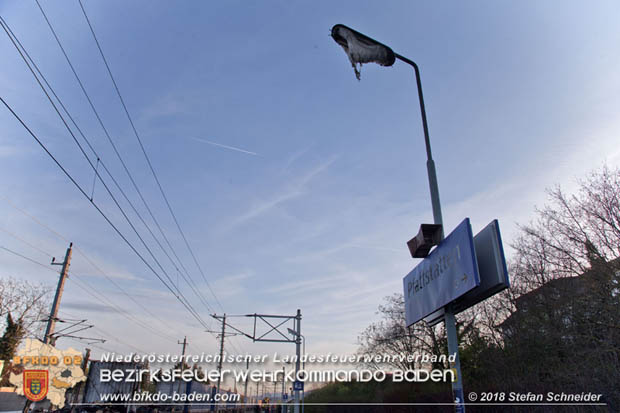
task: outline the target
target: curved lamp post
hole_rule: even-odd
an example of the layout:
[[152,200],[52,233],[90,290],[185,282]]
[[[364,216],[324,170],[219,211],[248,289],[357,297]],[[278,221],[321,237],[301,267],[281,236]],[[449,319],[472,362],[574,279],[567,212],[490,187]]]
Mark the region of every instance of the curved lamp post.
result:
[[[396,53],[389,47],[377,41],[342,24],[336,24],[331,31],[331,36],[345,51],[354,69],[357,79],[360,80],[360,72],[357,66],[366,63],[376,63],[382,66],[392,66],[397,59],[412,66],[415,73],[422,121],[427,155],[427,168],[433,214],[435,224],[442,225],[442,215],[435,166],[432,156],[429,134],[419,68],[415,62]],[[453,394],[457,412],[464,412],[462,380],[458,350],[458,344],[454,314],[447,305],[445,312],[445,322],[448,338],[448,350],[450,354],[456,354],[455,366],[456,372],[456,382],[452,383]],[[441,239],[443,239],[443,230],[441,230]]]
[[438,187],[434,161],[432,155],[426,114],[419,69],[416,63],[411,60],[393,52],[391,48],[367,36],[341,24],[337,24],[332,28],[331,35],[336,42],[342,47],[347,54],[354,68],[358,81],[360,78],[360,73],[357,68],[357,64],[361,65],[365,63],[375,62],[383,66],[392,66],[396,59],[400,60],[408,64],[414,68],[416,79],[421,114],[427,155],[427,167],[434,221],[435,224],[442,225],[442,217]]

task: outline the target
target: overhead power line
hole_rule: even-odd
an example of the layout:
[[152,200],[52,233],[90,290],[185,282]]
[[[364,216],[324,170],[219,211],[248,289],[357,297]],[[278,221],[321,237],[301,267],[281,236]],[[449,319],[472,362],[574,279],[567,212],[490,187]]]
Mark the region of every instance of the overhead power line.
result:
[[34,249],[47,256],[51,258],[53,257],[51,254],[36,246],[32,244],[15,234],[3,228],[0,228],[0,232],[1,231],[20,241],[25,244]]
[[0,246],[0,250],[1,249],[19,257],[28,261],[35,264],[52,271],[55,272],[53,269],[35,260],[6,247],[2,246]]
[[[106,306],[111,308],[121,316],[133,322],[157,336],[166,340],[177,341],[171,336],[160,332],[123,310],[103,295],[93,288],[89,288],[84,281],[74,277],[73,280],[76,284],[76,286],[95,299]],[[76,274],[70,272],[71,276]]]
[[[107,167],[96,153],[96,152],[60,100],[47,81],[45,82],[61,105],[76,128],[91,149],[97,157],[97,162],[101,161],[102,166],[111,178],[119,190],[160,248],[170,261],[175,269],[180,274],[207,309],[208,311],[212,311],[211,307],[199,291],[195,282],[190,275],[171,244],[136,182],[120,152],[115,144],[74,66],[52,24],[38,0],[36,0],[38,6],[46,22],[73,74],[79,86],[113,150],[121,164],[131,183],[146,209],[172,253],[177,260],[178,264],[172,259],[166,250],[127,196]],[[34,62],[32,62],[41,77],[45,80],[44,77]],[[178,265],[184,270],[185,275],[179,270]],[[23,45],[19,44],[23,50]]]
[[[164,274],[172,286],[176,285],[162,266],[135,227],[101,176],[100,176],[92,162],[77,139],[56,105],[39,79],[22,51],[19,47],[11,33],[10,29],[4,20],[0,16],[0,23],[31,72],[73,139],[76,144],[87,161],[120,211],[127,222],[157,265]],[[69,178],[71,181],[99,212],[147,266],[157,277],[203,326],[207,327],[196,311],[183,294],[178,288],[176,292],[169,286],[120,231],[103,212],[93,200],[88,196],[86,192],[41,142],[6,102],[3,98],[2,101],[9,110],[44,149],[54,161]]]
[[[123,317],[145,329],[155,335],[168,340],[176,341],[176,338],[158,330],[133,316],[121,308],[91,286],[85,281],[78,278],[77,274],[70,272],[69,273],[73,278],[68,278],[77,284],[74,284],[97,301],[113,309]],[[1,249],[12,254],[57,274],[57,273],[53,268],[25,255],[0,245],[0,249]]]
[[78,0],[82,11],[90,30],[98,50],[121,104],[144,156],[168,209],[183,240],[194,262],[213,297],[220,308],[224,313],[225,310],[211,286],[183,230],[163,188],[140,136],[116,81],[93,26],[88,16],[81,0]]
[[[81,0],[79,0],[80,7],[90,30],[98,50],[121,104],[144,156],[168,209],[183,240],[194,262],[213,297],[222,311],[225,311],[222,305],[210,284],[181,226],[165,192],[142,141],[134,122],[131,116],[109,64],[92,24]],[[170,245],[175,256],[178,257]],[[164,234],[167,243],[168,241]]]
[[113,84],[122,106],[131,126],[135,136],[138,141],[150,169],[164,200],[183,239],[187,248],[211,293],[223,312],[223,307],[209,283],[206,276],[195,255],[181,227],[162,186],[144,146],[123,98],[109,65],[93,27],[83,5],[81,0],[78,0],[83,13],[108,73]]
[[[181,299],[159,274],[155,270],[142,255],[110,219],[94,201],[90,200],[89,196],[73,177],[54,156],[37,136],[32,131],[4,99],[0,96],[0,100],[11,113],[19,122],[39,145],[61,170],[86,199],[92,204],[99,213],[121,238],[140,259],[149,269],[164,285],[187,309],[198,322],[206,328],[208,328],[206,324],[189,304]],[[140,239],[142,239],[131,222],[129,221],[131,226],[134,230]],[[121,208],[121,211],[127,220],[129,219]],[[144,246],[150,251],[146,245]],[[117,206],[120,207],[117,202]]]
[[[78,246],[74,245],[73,249],[79,254],[108,281],[120,292],[148,314],[170,330],[176,329],[168,324],[138,301],[137,299],[130,294],[123,288],[109,275],[102,269]],[[7,198],[0,195],[9,205],[42,227],[49,231],[57,237],[65,242],[69,242],[68,238],[67,238],[26,211],[18,207]],[[21,238],[17,238],[22,242],[42,252],[44,252],[37,247],[29,243]],[[1,228],[0,229],[2,231],[8,232]],[[51,256],[48,252],[46,255]]]
[[[181,261],[137,186],[126,165],[108,133],[86,90],[45,13],[37,0],[38,5],[53,33],[79,84],[113,148],[147,210],[172,253],[188,278],[180,271],[176,264],[132,203],[107,167],[99,157],[94,149],[49,83],[38,68],[21,43],[21,47],[66,114],[96,157],[97,165],[101,163],[104,170],[109,176],[150,234],[173,265],[207,309],[212,310],[208,303],[199,291],[195,282]],[[137,251],[111,222],[93,201],[91,196],[91,202],[98,211],[147,266],[199,322],[201,318],[187,299],[178,288],[153,254],[116,200],[90,159],[86,154],[43,86],[16,44],[16,47],[24,59],[43,90],[84,156],[95,172],[95,177],[100,180],[133,230],[172,286],[175,286],[178,293],[174,292]],[[183,231],[159,180],[142,142],[103,52],[90,21],[81,2],[80,6],[82,10],[122,105],[159,189],[187,248],[190,253],[206,284],[218,305],[223,309],[222,305],[209,283]],[[86,197],[85,192],[69,174],[71,180]],[[15,115],[7,103],[3,100],[4,105]],[[26,127],[20,118],[16,116],[21,123]],[[6,24],[5,31],[10,30]],[[63,169],[53,156],[55,162]],[[20,41],[13,35],[19,44]],[[13,38],[9,35],[14,44]]]

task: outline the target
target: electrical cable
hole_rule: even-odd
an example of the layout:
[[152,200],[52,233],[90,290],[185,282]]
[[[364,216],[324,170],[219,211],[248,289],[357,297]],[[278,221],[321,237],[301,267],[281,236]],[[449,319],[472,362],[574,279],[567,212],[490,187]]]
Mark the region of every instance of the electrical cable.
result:
[[182,237],[195,263],[211,293],[222,310],[224,311],[223,307],[210,285],[182,229],[159,180],[139,135],[122,96],[119,88],[115,80],[109,65],[93,27],[84,8],[81,0],[78,0],[83,13],[94,39],[101,56],[104,62],[108,73],[116,91],[123,108],[144,155],[154,178],[158,186],[167,206]]
[[[71,135],[81,152],[97,175],[108,193],[121,212],[123,216],[162,272],[174,287],[174,283],[168,274],[161,265],[150,249],[112,193],[106,183],[98,173],[97,170],[79,142],[71,129],[37,76],[26,58],[11,35],[12,32],[5,21],[0,16],[0,23],[35,78],[35,79],[45,94],[63,123]],[[204,322],[182,292],[177,288],[178,295],[172,289],[150,265],[137,251],[130,242],[129,244],[132,248],[162,282],[192,314],[202,324],[207,327]],[[63,167],[60,168],[69,176],[71,180],[98,211],[102,214],[110,224],[113,224],[95,203],[68,173]],[[31,134],[43,147],[51,157],[51,153],[47,149],[10,107],[3,98],[4,104]],[[60,164],[53,155],[52,158],[60,167]],[[118,233],[122,235],[117,228],[113,226]],[[127,242],[127,238],[123,236],[121,237]]]
[[[152,219],[162,235],[165,241],[178,261],[180,265],[191,279],[183,263],[179,258],[149,206],[128,168],[123,158],[117,148],[102,120],[92,100],[86,90],[85,87],[66,52],[64,47],[46,14],[38,0],[35,0],[66,60],[71,70],[97,119],[106,137],[113,149],[122,166]],[[176,268],[176,264],[173,261],[173,264]],[[205,298],[201,299],[206,302]],[[160,243],[160,248],[163,248]],[[173,260],[168,256],[171,261]],[[151,233],[153,237],[155,236]],[[194,286],[195,289],[195,281]]]
[[[74,276],[70,279],[81,289],[93,297],[98,301],[113,308],[122,316],[133,322],[154,334],[162,338],[174,341],[177,339],[170,336],[168,336],[164,333],[158,331],[154,328],[132,316],[131,316],[124,311],[117,305],[112,302],[100,293],[95,293],[96,289],[92,288],[85,281],[76,279],[77,275],[69,271],[68,275]],[[52,268],[31,258],[3,246],[0,246],[0,248],[6,251],[30,262],[57,274],[57,272]]]
[[[188,310],[200,324],[207,328],[207,326],[204,322],[186,302],[184,302],[155,270],[126,237],[100,208],[94,201],[90,201],[88,194],[84,190],[75,180],[72,176],[53,155],[42,142],[24,122],[4,99],[0,96],[0,100],[5,106],[43,149],[47,154],[83,195],[95,208],[106,221],[149,269],[164,285]],[[142,239],[133,226],[130,221],[130,224],[140,239]],[[128,219],[127,217],[122,210],[124,216]]]
[[[149,315],[157,320],[163,325],[172,330],[175,329],[149,310],[120,286],[116,281],[104,271],[80,248],[74,244],[73,249],[81,255],[92,266],[101,274],[115,287]],[[38,219],[15,205],[7,198],[3,196],[0,196],[2,198],[11,206],[15,209],[31,219],[36,223],[49,231],[65,242],[69,242],[69,240],[58,232],[43,223]],[[36,249],[39,249],[37,247],[27,242],[21,238],[17,239]],[[9,232],[0,228],[1,231]],[[49,253],[45,254],[52,257]],[[16,236],[10,233],[9,233],[11,235]]]

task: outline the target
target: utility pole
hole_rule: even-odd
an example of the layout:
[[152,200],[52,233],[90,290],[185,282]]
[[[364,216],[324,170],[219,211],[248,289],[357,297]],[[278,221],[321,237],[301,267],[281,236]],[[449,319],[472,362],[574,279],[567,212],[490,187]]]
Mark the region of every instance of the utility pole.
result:
[[[220,354],[218,366],[218,372],[217,393],[219,394],[221,387],[222,372],[222,368],[224,353],[224,347],[226,335],[226,314],[223,314],[223,316],[219,316],[216,314],[212,314],[211,316],[222,323],[221,331],[219,333],[215,331],[207,330],[207,332],[216,333],[220,336]],[[215,402],[216,401],[212,400],[211,411],[213,411],[215,406]],[[228,336],[239,334],[237,333],[233,333]],[[219,410],[219,402],[217,405],[217,410]],[[232,326],[233,330],[240,331],[233,327]]]
[[[244,394],[245,402],[247,405],[248,401],[248,377],[246,376]],[[249,360],[246,360],[246,373],[249,369]]]
[[[296,318],[296,353],[295,374],[296,382],[300,367],[301,340],[301,310],[298,308]],[[294,413],[300,413],[300,391],[296,389],[294,393],[295,398],[295,402]],[[302,381],[302,385],[304,384]]]
[[[51,265],[62,265],[62,269],[60,275],[58,284],[50,314],[43,341],[46,344],[55,345],[56,338],[52,336],[54,331],[58,312],[66,278],[67,278],[72,252],[72,244],[71,242],[66,252],[65,258],[63,263],[56,263],[54,257],[52,260]],[[31,400],[27,400],[22,411],[24,413],[28,413],[32,404]]]
[[55,263],[55,258],[52,259],[51,265],[62,265],[60,276],[49,318],[44,338],[44,343],[54,346],[56,341],[56,337],[53,337],[58,311],[64,288],[64,286],[67,276],[72,254],[72,244],[71,242],[67,250],[64,261],[61,263]]
[[188,338],[185,336],[183,341],[178,341],[178,344],[182,345],[182,359],[184,359],[187,344],[189,344],[186,339]]
[[[181,366],[181,370],[185,369],[184,368],[185,361],[184,358],[186,350],[186,347],[188,343],[187,341],[187,337],[185,336],[184,335],[184,340],[181,342],[182,341],[178,341],[178,344],[182,345],[182,349]],[[177,393],[181,392],[180,391],[181,381],[180,381],[177,389]]]
[[282,378],[282,393],[281,397],[282,401],[281,412],[284,413],[285,411],[286,406],[285,402],[284,397],[286,393],[285,388],[285,381],[286,383],[285,377],[286,375],[285,368],[283,365],[282,369],[283,373]]
[[[218,373],[217,394],[220,394],[221,382],[222,362],[224,350],[225,333],[226,319],[226,314],[224,314],[222,320],[222,325],[220,341],[220,356],[218,366]],[[219,404],[218,402],[216,411],[217,409],[219,412]]]
[[220,341],[220,356],[218,366],[218,381],[217,390],[218,394],[220,392],[221,382],[222,360],[223,358],[224,348],[225,332],[226,318],[226,314],[223,315],[222,323],[222,327]]

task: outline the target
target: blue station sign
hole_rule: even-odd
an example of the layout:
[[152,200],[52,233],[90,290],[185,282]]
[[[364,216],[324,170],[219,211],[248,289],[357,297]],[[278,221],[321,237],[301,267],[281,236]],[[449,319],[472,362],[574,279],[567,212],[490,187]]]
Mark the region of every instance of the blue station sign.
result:
[[448,304],[479,285],[480,279],[471,226],[469,218],[466,218],[421,262],[403,279],[405,303],[406,323],[409,326]]

